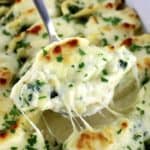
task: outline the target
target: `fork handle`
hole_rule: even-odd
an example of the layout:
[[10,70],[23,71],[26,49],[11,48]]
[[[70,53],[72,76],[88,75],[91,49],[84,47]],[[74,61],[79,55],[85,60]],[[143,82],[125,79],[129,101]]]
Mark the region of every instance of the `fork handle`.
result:
[[33,0],[34,3],[38,10],[38,12],[39,12],[42,19],[47,29],[49,35],[50,43],[54,42],[55,41],[59,41],[59,39],[57,35],[54,27],[53,24],[52,20],[48,13],[48,11],[45,5],[44,0]]

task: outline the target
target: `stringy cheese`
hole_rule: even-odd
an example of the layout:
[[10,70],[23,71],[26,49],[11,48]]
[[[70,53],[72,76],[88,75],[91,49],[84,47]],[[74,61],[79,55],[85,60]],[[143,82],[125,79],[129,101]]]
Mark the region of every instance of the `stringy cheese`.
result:
[[59,43],[55,43],[43,49],[37,56],[32,67],[12,89],[11,97],[17,105],[25,111],[38,107],[42,110],[50,109],[57,112],[62,113],[67,113],[68,111],[66,107],[69,107],[73,113],[77,113],[87,115],[94,113],[99,110],[105,108],[112,100],[115,88],[120,81],[131,68],[134,67],[136,60],[134,56],[127,50],[123,48],[113,53],[113,52],[102,51],[100,48],[88,45],[88,41],[84,39],[80,38],[70,38],[72,39],[67,39]]

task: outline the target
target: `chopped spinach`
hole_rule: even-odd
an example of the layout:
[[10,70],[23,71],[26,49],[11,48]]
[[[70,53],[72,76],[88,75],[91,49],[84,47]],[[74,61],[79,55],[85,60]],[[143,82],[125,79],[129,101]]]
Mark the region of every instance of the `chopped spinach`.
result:
[[125,61],[121,59],[120,58],[119,63],[120,67],[124,69],[127,67],[128,63]]
[[52,99],[58,96],[58,95],[57,91],[53,90],[50,94],[50,98]]
[[69,12],[72,14],[75,14],[76,13],[82,9],[83,8],[76,5],[69,5],[68,10],[69,8]]
[[28,89],[31,89],[33,91],[40,91],[41,87],[45,84],[45,82],[38,80],[37,79],[34,83],[30,83],[27,85]]
[[145,141],[144,142],[144,146],[145,150],[150,150],[150,139],[149,139]]

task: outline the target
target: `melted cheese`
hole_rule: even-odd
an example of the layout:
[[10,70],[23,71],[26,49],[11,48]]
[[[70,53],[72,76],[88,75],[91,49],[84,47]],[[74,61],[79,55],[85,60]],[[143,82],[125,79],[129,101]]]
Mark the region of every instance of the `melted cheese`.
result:
[[[111,10],[101,11],[98,13],[97,14],[99,15],[91,16],[89,19],[83,32],[86,38],[87,37],[91,43],[102,46],[106,46],[114,43],[119,40],[119,41],[125,38],[125,37],[129,37],[133,35],[140,27],[140,23],[139,19],[136,14],[134,10],[130,8],[125,8],[125,9],[118,11]],[[92,25],[92,29],[91,27]]]
[[[74,131],[65,142],[64,145],[64,149],[67,150],[97,150],[101,149],[106,150],[122,150],[132,148],[142,148],[143,150],[143,144],[138,143],[143,140],[143,136],[141,132],[140,134],[140,131],[135,129],[134,128],[135,125],[133,121],[123,118],[121,119],[119,119],[110,125],[105,125],[105,127],[97,129],[95,129],[91,131],[86,129],[79,132],[80,131]],[[138,133],[138,139],[135,140],[134,138]]]
[[[57,112],[67,112],[66,106],[72,109],[71,110],[79,113],[80,114],[90,114],[94,112],[107,106],[113,98],[114,90],[117,85],[120,81],[130,69],[134,66],[136,61],[134,56],[131,55],[127,50],[123,48],[115,53],[105,52],[96,47],[88,45],[88,41],[84,39],[78,38],[63,40],[61,43],[55,43],[47,47],[42,51],[38,54],[31,69],[25,75],[14,87],[12,91],[11,96],[14,100],[16,104],[20,106],[24,110],[28,110],[32,108],[38,107],[43,110],[47,109],[51,109]],[[48,53],[44,56],[43,52]],[[41,96],[43,98],[40,100]],[[29,87],[31,84],[31,88]]]
[[[43,136],[41,137],[37,131],[38,130],[34,131],[33,130],[32,128],[26,120],[26,116],[25,118],[20,114],[18,109],[15,106],[10,99],[5,99],[7,98],[0,97],[0,101],[1,105],[0,110],[0,149],[3,150],[8,150],[12,148],[13,147],[19,148],[21,150],[25,148],[26,147],[35,148],[39,148],[43,150],[44,150],[45,144],[43,140]],[[30,117],[35,116],[32,114],[30,114]],[[37,116],[36,117],[37,119]]]

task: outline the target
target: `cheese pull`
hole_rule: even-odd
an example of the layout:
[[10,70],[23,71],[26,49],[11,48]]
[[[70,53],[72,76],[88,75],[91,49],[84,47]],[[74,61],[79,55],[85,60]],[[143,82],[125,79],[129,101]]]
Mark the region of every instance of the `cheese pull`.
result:
[[99,47],[89,45],[88,40],[81,38],[69,38],[59,42],[55,42],[42,49],[37,55],[34,62],[32,66],[28,71],[13,88],[11,93],[11,97],[16,105],[24,111],[29,111],[30,109],[37,108],[43,111],[49,109],[56,112],[63,114],[69,114],[75,116],[79,114],[84,116],[91,115],[104,108],[108,106],[110,102],[112,102],[115,89],[118,84],[135,65],[136,59],[126,48],[122,47],[115,51],[110,51],[104,50]]

